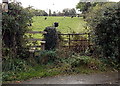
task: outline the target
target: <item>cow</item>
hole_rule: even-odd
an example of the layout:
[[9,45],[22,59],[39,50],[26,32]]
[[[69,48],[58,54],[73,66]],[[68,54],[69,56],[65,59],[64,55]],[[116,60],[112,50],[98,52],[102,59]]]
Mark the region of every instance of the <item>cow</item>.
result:
[[47,20],[47,17],[43,18],[46,20]]

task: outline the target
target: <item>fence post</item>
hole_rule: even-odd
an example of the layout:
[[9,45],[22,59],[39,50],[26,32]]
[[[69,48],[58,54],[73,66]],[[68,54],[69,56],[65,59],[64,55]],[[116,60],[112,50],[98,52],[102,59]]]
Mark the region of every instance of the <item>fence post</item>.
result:
[[41,41],[41,50],[45,50],[45,44],[46,42],[45,41]]
[[[2,7],[2,4],[0,4],[0,72],[2,73],[2,9],[1,11]],[[0,85],[2,86],[2,75],[1,73],[0,76]]]
[[8,12],[8,0],[2,0],[2,11],[7,12]]
[[70,34],[68,34],[69,38],[68,37],[69,41],[69,50],[70,48]]
[[90,50],[90,33],[88,33],[88,46]]

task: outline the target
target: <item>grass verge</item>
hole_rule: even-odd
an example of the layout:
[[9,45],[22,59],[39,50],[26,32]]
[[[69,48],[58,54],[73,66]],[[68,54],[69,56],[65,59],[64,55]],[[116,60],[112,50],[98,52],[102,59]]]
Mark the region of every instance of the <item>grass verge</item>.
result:
[[52,66],[50,68],[49,65],[38,65],[34,67],[32,67],[34,68],[30,70],[25,72],[4,72],[4,75],[6,76],[3,77],[4,79],[3,83],[15,83],[20,82],[26,80],[31,80],[37,78],[47,77],[51,76],[62,75],[77,74],[85,74],[98,73],[102,71],[100,70],[93,70],[87,67],[83,66],[72,68],[67,67],[69,66],[55,67]]

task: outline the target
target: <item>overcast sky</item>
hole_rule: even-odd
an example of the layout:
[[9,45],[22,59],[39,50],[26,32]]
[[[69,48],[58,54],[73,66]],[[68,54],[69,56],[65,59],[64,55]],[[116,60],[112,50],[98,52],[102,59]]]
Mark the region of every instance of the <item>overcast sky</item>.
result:
[[[77,4],[80,0],[16,0],[22,2],[22,4],[24,7],[28,7],[30,5],[35,7],[33,8],[40,9],[44,10],[48,12],[49,8],[50,9],[53,11],[61,11],[65,8],[75,8]],[[115,1],[120,1],[118,0],[112,0]]]
[[48,9],[51,9],[53,11],[58,11],[56,10],[60,11],[65,8],[75,8],[77,4],[79,1],[80,0],[28,0],[30,1],[26,0],[18,0],[23,3],[21,4],[25,7],[27,7],[29,5],[34,6],[34,8],[40,9],[48,11]]
[[[23,7],[28,7],[29,5],[35,7],[33,8],[44,10],[48,12],[49,8],[50,9],[53,11],[61,11],[65,8],[75,8],[77,4],[80,0],[16,0],[20,2],[21,2]],[[120,0],[108,0],[111,1],[120,1]],[[3,1],[1,0],[0,0],[1,3]]]

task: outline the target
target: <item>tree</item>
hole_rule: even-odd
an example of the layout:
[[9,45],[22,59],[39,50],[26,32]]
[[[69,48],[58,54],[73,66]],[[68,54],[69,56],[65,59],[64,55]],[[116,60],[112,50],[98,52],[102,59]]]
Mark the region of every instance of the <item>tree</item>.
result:
[[120,2],[118,3],[107,3],[102,6],[96,5],[90,13],[88,13],[86,21],[87,21],[93,35],[93,40],[97,46],[98,47],[97,51],[99,48],[99,54],[100,52],[99,56],[104,57],[111,60],[111,61],[118,62],[119,64],[120,60],[119,58],[120,56],[120,28],[119,30],[120,24]]
[[69,16],[69,10],[70,9],[67,8],[63,9],[64,16]]
[[92,8],[98,5],[101,6],[104,4],[109,3],[107,2],[80,2],[76,5],[76,9],[80,9],[78,10],[81,11],[83,15],[83,18],[86,18],[86,12],[87,14],[90,10],[94,9]]
[[43,11],[43,15],[42,13],[43,16],[48,16],[47,12]]
[[79,8],[79,12],[80,10],[83,14],[87,12],[91,6],[91,3],[89,2],[79,2],[76,7],[78,10]]
[[59,13],[58,11],[57,16],[64,16],[64,13],[60,12]]
[[31,6],[30,6],[25,9],[29,9],[29,10],[33,16],[48,16],[48,14],[44,11],[45,10],[35,9]]
[[52,15],[52,16],[56,16],[57,15],[55,11],[54,11]]
[[49,11],[49,16],[53,15],[52,14],[50,8]]
[[29,10],[30,9],[25,9],[19,4],[21,3],[9,3],[9,11],[7,13],[5,12],[2,13],[3,17],[1,18],[3,18],[2,23],[3,27],[2,28],[2,35],[3,39],[2,37],[3,43],[2,42],[3,50],[3,57],[11,57],[15,58],[18,57],[22,58],[26,57],[27,54],[26,51],[27,53],[26,48],[27,47],[26,42],[25,33],[28,29],[29,31],[28,27],[28,23],[31,23],[32,21],[32,15]]
[[74,16],[76,15],[76,10],[73,8],[69,10],[69,15]]
[[68,8],[64,8],[66,9],[63,9],[64,16],[75,16],[76,14],[76,10],[74,8],[70,9]]

